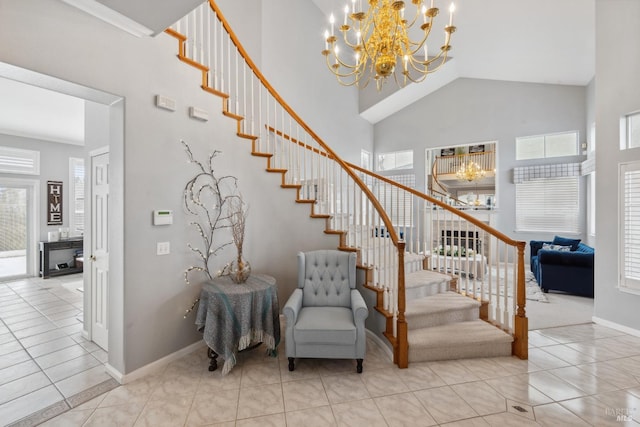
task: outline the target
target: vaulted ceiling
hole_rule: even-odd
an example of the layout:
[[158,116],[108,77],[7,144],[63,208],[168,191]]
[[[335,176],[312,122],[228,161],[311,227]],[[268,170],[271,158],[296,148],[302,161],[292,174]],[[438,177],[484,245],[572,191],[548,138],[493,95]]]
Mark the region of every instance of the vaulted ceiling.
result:
[[[452,59],[438,72],[429,76],[425,82],[400,89],[389,83],[381,93],[376,93],[372,86],[360,93],[361,115],[370,122],[375,123],[458,78],[471,78],[572,85],[587,85],[595,74],[595,0],[464,0],[456,0],[455,24],[457,29],[452,38]],[[163,1],[151,0],[63,0],[128,31],[142,35],[157,34],[203,1],[201,0]],[[0,111],[10,111],[25,100],[23,96],[9,97],[18,90],[11,84],[11,90],[4,91],[0,104]],[[50,94],[36,95],[28,88],[33,98],[38,99],[38,107],[45,108],[45,99],[51,99],[57,111],[61,111],[61,104],[77,110],[77,102],[59,100]],[[331,11],[339,15],[347,0],[312,0],[328,17]],[[74,123],[68,123],[67,128],[78,129],[78,113],[76,111],[67,117],[75,117]],[[450,3],[440,0],[435,0],[436,6],[445,11]],[[4,127],[6,133],[9,124],[0,123],[0,133]],[[30,120],[31,124],[47,121]],[[446,13],[442,13],[440,19],[446,19]],[[439,43],[429,44],[437,49]],[[39,135],[47,131],[39,128]],[[10,84],[1,82],[7,89]],[[23,130],[13,130],[17,134]],[[54,122],[60,125],[61,119]]]

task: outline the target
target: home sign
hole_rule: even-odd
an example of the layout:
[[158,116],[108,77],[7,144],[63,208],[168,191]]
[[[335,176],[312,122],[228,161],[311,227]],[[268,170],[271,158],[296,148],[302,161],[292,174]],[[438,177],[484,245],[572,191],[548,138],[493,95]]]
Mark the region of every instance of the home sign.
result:
[[47,221],[47,225],[63,225],[63,183],[60,181],[47,181],[47,198],[48,202]]

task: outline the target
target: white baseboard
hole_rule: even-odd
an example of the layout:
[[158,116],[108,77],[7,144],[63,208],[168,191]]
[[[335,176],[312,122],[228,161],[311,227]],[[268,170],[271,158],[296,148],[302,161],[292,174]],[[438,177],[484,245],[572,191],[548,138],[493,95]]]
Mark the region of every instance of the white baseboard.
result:
[[367,329],[365,329],[367,336],[376,342],[389,358],[390,361],[393,361],[393,353],[388,343],[389,342],[385,343],[382,338],[381,338],[373,332]]
[[108,364],[105,365],[106,372],[121,384],[126,384],[148,375],[156,371],[172,362],[181,358],[197,350],[206,346],[203,340],[197,342],[177,351],[127,374],[123,374],[112,366]]
[[640,330],[628,327],[628,326],[621,325],[617,323],[594,316],[593,315],[592,321],[597,324],[604,326],[635,336],[640,337]]

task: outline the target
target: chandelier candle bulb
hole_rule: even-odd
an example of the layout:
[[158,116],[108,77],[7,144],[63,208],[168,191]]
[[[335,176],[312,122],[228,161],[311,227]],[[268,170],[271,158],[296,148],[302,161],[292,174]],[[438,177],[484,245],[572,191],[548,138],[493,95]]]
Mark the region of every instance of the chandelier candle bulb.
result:
[[421,10],[423,18],[423,23],[426,24],[427,22],[427,14],[426,16],[427,9],[425,5],[423,5]]
[[344,24],[346,27],[347,23],[347,20],[349,12],[349,8],[347,4],[344,9]]
[[335,18],[333,14],[330,15],[331,32],[331,36],[335,35],[334,34],[334,30]]
[[455,6],[454,3],[451,3],[449,10],[450,12],[449,22],[449,26],[452,26],[453,16],[455,10]]

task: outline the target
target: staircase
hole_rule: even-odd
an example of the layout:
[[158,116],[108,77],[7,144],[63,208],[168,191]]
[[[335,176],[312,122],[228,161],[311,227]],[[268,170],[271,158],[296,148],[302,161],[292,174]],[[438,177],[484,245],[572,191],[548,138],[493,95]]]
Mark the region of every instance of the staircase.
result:
[[451,276],[433,271],[423,270],[406,275],[406,294],[408,302],[405,314],[408,323],[411,327],[408,333],[409,355],[409,362],[416,362],[483,357],[511,356],[512,336],[481,319],[480,314],[481,302],[450,290]]
[[433,198],[342,160],[293,110],[267,81],[248,55],[213,0],[208,1],[165,32],[178,40],[178,59],[202,72],[201,88],[222,100],[222,114],[237,121],[237,136],[251,142],[251,155],[266,159],[266,172],[281,174],[281,188],[295,191],[295,201],[310,206],[310,217],[326,221],[325,233],[338,236],[340,250],[356,252],[358,267],[367,279],[362,287],[375,296],[374,313],[384,318],[385,328],[373,332],[387,339],[397,365],[403,369],[410,362],[456,358],[514,355],[527,358],[527,321],[525,312],[524,265],[524,242],[517,242],[469,215]]

